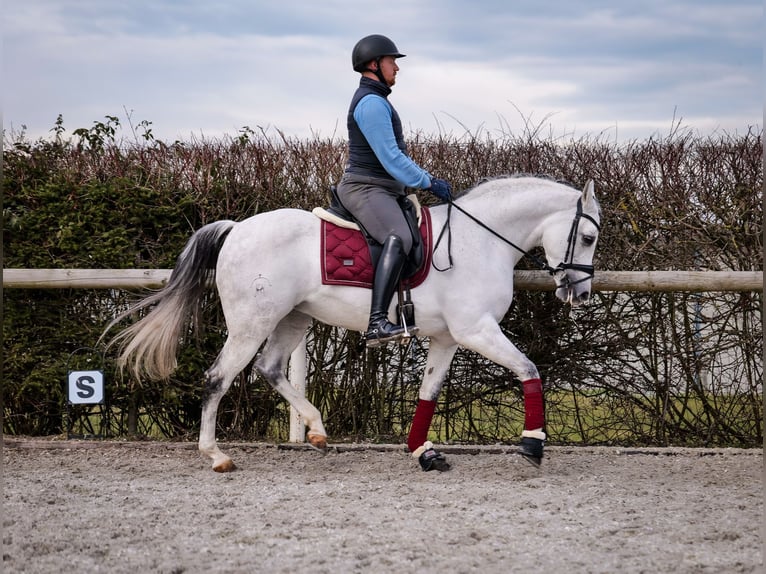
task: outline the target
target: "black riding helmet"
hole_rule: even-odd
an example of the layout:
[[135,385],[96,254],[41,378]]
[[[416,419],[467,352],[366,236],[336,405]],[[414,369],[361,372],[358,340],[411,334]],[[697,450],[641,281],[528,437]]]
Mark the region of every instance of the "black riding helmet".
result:
[[[358,41],[354,47],[352,53],[352,65],[354,70],[361,73],[368,70],[365,66],[367,63],[374,60],[379,62],[380,58],[387,56],[392,56],[396,58],[405,57],[405,54],[401,54],[393,42],[387,37],[382,35],[374,34],[365,37]],[[376,74],[383,81],[379,68]]]

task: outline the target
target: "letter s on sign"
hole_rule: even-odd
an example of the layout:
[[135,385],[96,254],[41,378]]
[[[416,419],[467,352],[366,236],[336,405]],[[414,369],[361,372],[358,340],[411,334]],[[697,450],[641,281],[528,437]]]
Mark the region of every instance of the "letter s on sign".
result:
[[79,398],[84,399],[92,398],[95,393],[94,387],[96,383],[95,379],[88,375],[83,375],[78,378],[75,383],[77,388],[78,389],[76,393]]

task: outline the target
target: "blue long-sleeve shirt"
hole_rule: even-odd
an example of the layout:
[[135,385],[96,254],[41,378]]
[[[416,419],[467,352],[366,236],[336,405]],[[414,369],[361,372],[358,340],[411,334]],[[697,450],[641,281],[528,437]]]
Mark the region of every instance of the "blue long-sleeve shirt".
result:
[[430,186],[431,175],[419,166],[400,149],[397,143],[392,124],[393,107],[383,98],[374,94],[368,94],[361,99],[354,110],[353,116],[365,138],[380,162],[388,173],[395,179],[406,186],[414,188],[426,189]]
[[349,135],[349,155],[346,169],[347,173],[393,180],[409,187],[425,189],[430,188],[431,175],[412,161],[408,154],[399,115],[387,99],[392,89],[384,83],[362,76],[358,87],[351,100],[347,120]]

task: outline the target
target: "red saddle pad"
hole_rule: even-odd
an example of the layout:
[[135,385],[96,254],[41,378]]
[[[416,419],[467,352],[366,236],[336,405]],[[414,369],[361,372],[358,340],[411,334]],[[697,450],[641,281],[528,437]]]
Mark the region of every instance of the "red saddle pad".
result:
[[[321,226],[321,245],[320,249],[322,280],[323,284],[363,287],[371,289],[374,272],[372,265],[369,248],[361,231],[343,228],[322,219]],[[423,264],[414,276],[404,281],[412,288],[416,287],[424,281],[431,267],[432,253],[432,233],[430,213],[427,207],[422,207],[420,231],[425,253]]]

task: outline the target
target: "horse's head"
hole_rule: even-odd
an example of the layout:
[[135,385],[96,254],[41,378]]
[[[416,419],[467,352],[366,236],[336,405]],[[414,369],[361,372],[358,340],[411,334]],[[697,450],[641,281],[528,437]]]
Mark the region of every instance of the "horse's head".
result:
[[600,208],[595,195],[593,180],[588,180],[578,201],[574,212],[563,212],[555,219],[558,223],[545,232],[543,240],[547,261],[556,284],[556,296],[561,300],[575,306],[585,303],[589,299],[594,271],[592,263],[600,229]]

